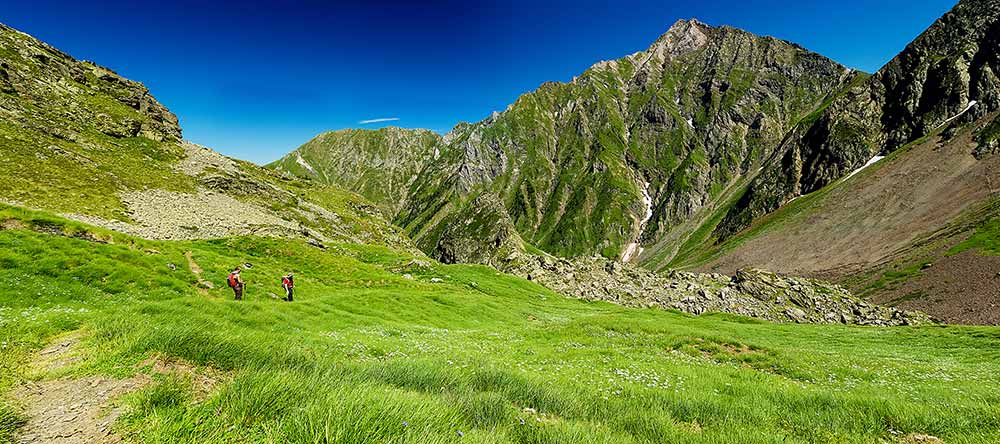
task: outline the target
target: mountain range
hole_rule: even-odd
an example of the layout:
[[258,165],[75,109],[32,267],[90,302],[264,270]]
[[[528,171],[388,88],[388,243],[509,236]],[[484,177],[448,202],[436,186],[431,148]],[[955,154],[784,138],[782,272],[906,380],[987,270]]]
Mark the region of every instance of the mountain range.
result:
[[[0,24],[0,444],[230,443],[748,443],[938,444],[1000,442],[1000,327],[1000,238],[1000,28],[1000,0],[963,0],[876,74],[859,73],[789,42],[691,20],[679,21],[644,51],[595,65],[569,83],[547,83],[478,123],[461,123],[448,133],[396,128],[324,132],[269,166],[255,165],[187,141],[178,119],[140,83],[92,62],[75,58],[25,33]],[[228,287],[235,269],[244,281],[241,294]]]
[[[660,271],[677,268],[730,273],[749,267],[834,280],[880,301],[927,310],[948,319],[995,323],[997,313],[979,311],[979,304],[996,305],[991,267],[969,276],[962,262],[996,262],[980,249],[960,247],[969,237],[990,237],[989,224],[996,216],[998,110],[1000,106],[1000,1],[968,0],[959,3],[875,74],[857,72],[790,42],[691,20],[680,20],[643,52],[596,64],[569,83],[547,83],[478,123],[461,123],[442,137],[428,131],[393,128],[335,131],[320,135],[268,167],[323,183],[354,189],[372,201],[426,253],[445,262],[476,262],[516,271],[539,254],[570,258],[597,256]],[[940,281],[972,280],[961,291]],[[927,280],[933,267],[946,275]]]

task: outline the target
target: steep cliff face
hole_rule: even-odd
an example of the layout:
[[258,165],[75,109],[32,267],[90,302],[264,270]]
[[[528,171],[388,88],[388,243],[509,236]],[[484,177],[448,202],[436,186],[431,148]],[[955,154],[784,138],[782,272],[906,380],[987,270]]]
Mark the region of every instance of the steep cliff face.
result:
[[959,125],[973,122],[1000,108],[1000,83],[996,74],[1000,71],[1000,2],[993,0],[965,0],[941,18],[875,75],[846,89],[827,107],[799,124],[782,145],[773,160],[721,223],[717,231],[721,239],[728,238],[751,224],[755,219],[774,210],[795,197],[815,191],[865,164],[877,155],[886,154],[948,125]]

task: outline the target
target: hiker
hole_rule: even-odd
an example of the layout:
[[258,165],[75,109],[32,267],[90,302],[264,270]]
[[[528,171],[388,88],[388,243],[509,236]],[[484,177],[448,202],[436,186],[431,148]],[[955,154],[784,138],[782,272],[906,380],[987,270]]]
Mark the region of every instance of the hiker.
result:
[[282,278],[282,286],[286,292],[286,296],[285,300],[290,302],[293,301],[293,290],[294,286],[293,275],[294,274],[290,273]]
[[241,276],[241,267],[236,267],[229,275],[227,280],[230,287],[234,290],[235,300],[242,300],[245,283]]

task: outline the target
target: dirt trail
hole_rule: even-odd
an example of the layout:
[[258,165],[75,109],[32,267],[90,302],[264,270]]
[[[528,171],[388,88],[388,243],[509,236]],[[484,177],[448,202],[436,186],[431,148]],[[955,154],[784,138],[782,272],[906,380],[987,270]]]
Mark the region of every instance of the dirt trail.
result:
[[[22,402],[27,421],[13,442],[21,444],[113,444],[121,442],[121,438],[112,431],[112,425],[124,412],[124,408],[116,401],[121,396],[138,390],[152,383],[153,379],[149,374],[173,374],[191,378],[196,401],[205,399],[225,376],[220,372],[212,370],[199,371],[193,366],[185,362],[157,355],[137,365],[141,372],[130,378],[118,379],[102,376],[95,376],[73,379],[65,378],[28,383],[14,391],[14,396]],[[81,337],[79,332],[63,337],[41,351],[33,365],[35,371],[44,373],[65,370],[81,361],[78,345]]]
[[186,251],[185,256],[187,260],[189,269],[197,277],[199,286],[200,286],[199,291],[203,294],[207,294],[206,289],[213,289],[214,285],[209,281],[202,278],[203,269],[198,265],[194,259],[191,251]]
[[[120,438],[112,432],[111,425],[122,413],[121,407],[113,404],[115,398],[143,387],[152,380],[146,375],[141,374],[129,379],[115,379],[99,376],[74,379],[60,379],[29,383],[16,390],[14,395],[24,403],[27,422],[14,442],[20,444],[104,444],[120,442]],[[34,366],[37,371],[46,372],[62,370],[78,363],[81,358],[77,349],[81,335],[77,333],[62,338],[40,352]]]
[[89,377],[80,379],[69,380],[63,379],[30,384],[17,391],[17,397],[26,401],[28,407],[26,413],[29,419],[15,442],[19,444],[37,443],[42,444],[103,444],[120,442],[120,438],[112,432],[110,426],[123,413],[120,407],[111,405],[111,401],[120,396],[138,389],[148,383],[149,377],[119,380],[102,377]]

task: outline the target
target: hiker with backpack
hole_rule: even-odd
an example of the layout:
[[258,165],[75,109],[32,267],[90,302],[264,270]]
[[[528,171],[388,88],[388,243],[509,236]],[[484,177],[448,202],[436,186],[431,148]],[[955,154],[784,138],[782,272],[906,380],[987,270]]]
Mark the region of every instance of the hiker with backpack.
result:
[[241,276],[241,267],[236,267],[229,275],[227,279],[229,286],[233,289],[236,301],[242,300],[245,283]]
[[293,301],[294,278],[291,272],[282,278],[282,286],[285,291],[286,295],[285,300],[290,302]]

